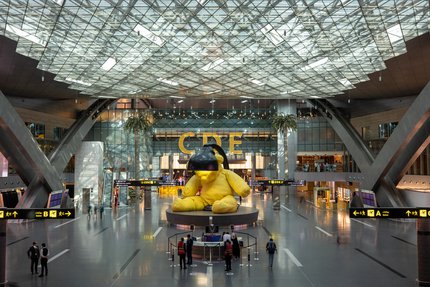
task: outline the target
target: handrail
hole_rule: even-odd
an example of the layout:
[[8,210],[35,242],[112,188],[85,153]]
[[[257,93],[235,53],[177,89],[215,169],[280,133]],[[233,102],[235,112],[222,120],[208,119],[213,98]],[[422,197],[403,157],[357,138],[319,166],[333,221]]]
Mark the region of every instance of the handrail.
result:
[[[167,254],[171,254],[173,247],[177,247],[178,237],[178,235],[188,233],[190,233],[190,231],[182,231],[184,232],[179,232],[172,235],[168,237],[167,246]],[[170,243],[170,241],[172,237],[175,237],[175,243]],[[172,250],[171,248],[172,246]],[[169,255],[168,256],[169,258]]]

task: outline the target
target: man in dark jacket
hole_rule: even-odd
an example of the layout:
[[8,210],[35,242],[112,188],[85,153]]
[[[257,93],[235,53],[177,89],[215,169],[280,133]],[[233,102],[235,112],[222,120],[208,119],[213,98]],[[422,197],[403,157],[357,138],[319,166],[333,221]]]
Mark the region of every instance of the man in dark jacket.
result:
[[[27,254],[29,259],[31,259],[31,273],[34,274],[33,270],[36,274],[38,273],[37,269],[38,267],[38,263],[40,255],[40,252],[36,242],[33,242],[33,245],[28,249]],[[34,270],[33,268],[34,265]]]
[[45,243],[42,243],[41,258],[41,273],[39,277],[44,277],[44,270],[45,272],[45,276],[49,275],[48,274],[48,266],[47,268],[48,258],[49,252],[47,247],[46,247]]
[[188,265],[192,265],[192,253],[193,243],[193,239],[189,233],[187,236],[186,246],[187,262]]

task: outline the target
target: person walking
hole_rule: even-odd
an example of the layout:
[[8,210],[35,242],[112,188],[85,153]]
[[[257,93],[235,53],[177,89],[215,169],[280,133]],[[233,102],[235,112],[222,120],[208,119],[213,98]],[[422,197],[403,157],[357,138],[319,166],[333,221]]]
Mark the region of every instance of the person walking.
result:
[[92,207],[89,203],[87,210],[88,215],[88,219],[89,221],[91,217]]
[[275,243],[271,237],[268,243],[267,241],[266,247],[266,251],[269,255],[269,266],[272,267],[273,265],[273,261],[275,252],[277,252],[277,248]]
[[233,253],[232,249],[232,245],[229,239],[225,243],[225,252],[224,250],[225,263],[226,267],[225,271],[231,271],[231,265],[232,253]]
[[180,268],[181,270],[183,265],[185,270],[186,268],[187,270],[185,262],[186,250],[186,245],[184,241],[184,240],[183,236],[180,241],[179,241],[177,246],[178,248],[178,253],[180,264]]
[[100,219],[102,219],[104,210],[104,206],[103,205],[101,206],[99,212],[100,210]]
[[46,277],[48,274],[48,267],[47,265],[48,261],[48,257],[49,253],[48,248],[47,248],[45,243],[42,243],[41,256],[41,275],[40,273],[39,277],[44,277],[44,272]]
[[96,204],[94,207],[94,216],[97,221],[98,212],[98,208]]
[[189,233],[187,236],[186,246],[187,262],[188,265],[192,265],[192,253],[193,243],[193,239]]
[[38,273],[38,265],[40,254],[39,247],[37,246],[37,242],[33,242],[33,245],[28,249],[27,253],[28,257],[31,261],[31,273],[34,274],[34,271],[37,275]]

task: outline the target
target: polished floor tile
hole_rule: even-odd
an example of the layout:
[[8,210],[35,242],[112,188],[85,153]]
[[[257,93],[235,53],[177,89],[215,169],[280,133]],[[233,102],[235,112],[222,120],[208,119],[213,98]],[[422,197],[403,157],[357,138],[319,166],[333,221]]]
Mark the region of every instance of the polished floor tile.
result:
[[[78,211],[78,218],[72,221],[34,221],[20,224],[8,222],[7,235],[7,279],[13,286],[81,286],[128,286],[251,286],[295,286],[299,287],[334,286],[416,286],[417,268],[417,255],[415,222],[399,222],[388,220],[351,219],[344,211],[334,211],[319,209],[308,202],[298,202],[292,192],[289,196],[282,195],[281,210],[273,210],[271,195],[256,193],[244,200],[243,204],[257,207],[260,211],[258,223],[253,226],[236,228],[245,245],[252,244],[255,236],[257,244],[249,249],[242,249],[242,258],[232,262],[232,272],[225,273],[224,261],[194,260],[194,266],[180,271],[176,255],[172,263],[168,248],[168,239],[186,235],[189,231],[169,225],[165,220],[165,211],[173,199],[160,199],[154,192],[151,211],[145,210],[142,205],[114,210],[106,209],[103,219],[93,217],[89,219]],[[39,243],[46,242],[50,250],[49,277],[40,278],[30,273],[30,262],[25,253],[34,239]],[[268,267],[268,257],[265,251],[265,244],[272,235],[278,247],[273,268]],[[199,237],[204,230],[197,228],[193,233]],[[229,231],[227,226],[219,231]],[[176,237],[175,233],[185,232]]]

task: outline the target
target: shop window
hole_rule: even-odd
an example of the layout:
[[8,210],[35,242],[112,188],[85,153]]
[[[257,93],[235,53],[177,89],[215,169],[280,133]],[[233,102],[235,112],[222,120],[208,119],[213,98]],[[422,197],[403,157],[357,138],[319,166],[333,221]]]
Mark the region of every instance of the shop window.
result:
[[43,124],[27,122],[25,124],[29,129],[32,135],[37,138],[45,138],[45,125]]

